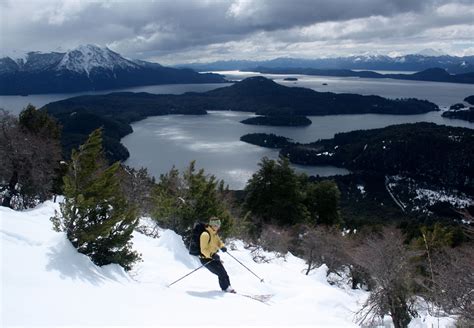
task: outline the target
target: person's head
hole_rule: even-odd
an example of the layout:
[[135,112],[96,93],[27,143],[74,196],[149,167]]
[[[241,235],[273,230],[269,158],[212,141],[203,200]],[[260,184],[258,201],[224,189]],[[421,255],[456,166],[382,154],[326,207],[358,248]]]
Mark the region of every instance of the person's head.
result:
[[221,220],[217,217],[214,216],[210,218],[209,222],[209,226],[213,229],[217,231],[220,228],[221,224]]

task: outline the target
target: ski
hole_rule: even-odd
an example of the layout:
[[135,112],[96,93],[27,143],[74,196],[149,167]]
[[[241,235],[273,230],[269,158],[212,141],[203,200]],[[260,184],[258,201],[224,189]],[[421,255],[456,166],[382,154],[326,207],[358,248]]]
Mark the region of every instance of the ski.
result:
[[270,299],[274,296],[273,294],[259,295],[248,294],[244,294],[236,292],[235,294],[238,295],[252,299],[258,301],[267,305],[271,305],[269,303]]

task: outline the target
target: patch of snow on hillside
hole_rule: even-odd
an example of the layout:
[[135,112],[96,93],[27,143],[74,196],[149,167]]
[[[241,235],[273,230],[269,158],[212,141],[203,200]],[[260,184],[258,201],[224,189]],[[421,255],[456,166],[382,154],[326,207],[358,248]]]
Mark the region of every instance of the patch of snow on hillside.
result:
[[415,199],[418,199],[429,202],[430,206],[438,202],[447,202],[454,206],[459,207],[467,207],[474,204],[474,200],[466,195],[456,195],[449,192],[443,191],[435,191],[433,190],[420,188],[416,190],[416,195]]

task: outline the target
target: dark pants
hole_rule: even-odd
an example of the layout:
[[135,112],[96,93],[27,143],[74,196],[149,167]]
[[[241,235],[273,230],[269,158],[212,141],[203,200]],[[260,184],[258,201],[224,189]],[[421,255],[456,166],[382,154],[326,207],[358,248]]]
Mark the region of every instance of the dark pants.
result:
[[201,258],[200,259],[201,263],[210,271],[218,276],[219,283],[220,287],[222,290],[226,290],[230,285],[230,280],[228,275],[220,260],[212,260]]

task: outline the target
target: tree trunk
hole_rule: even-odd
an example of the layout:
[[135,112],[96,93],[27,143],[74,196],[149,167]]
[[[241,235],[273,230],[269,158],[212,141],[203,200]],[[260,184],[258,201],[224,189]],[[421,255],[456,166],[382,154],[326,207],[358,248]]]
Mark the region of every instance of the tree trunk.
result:
[[306,275],[309,275],[310,272],[313,264],[312,258],[313,260],[312,253],[313,253],[311,248],[308,261],[308,267],[306,273]]
[[397,298],[395,298],[391,303],[391,314],[393,323],[395,328],[407,328],[411,320],[410,314],[409,314],[407,305],[401,300]]

